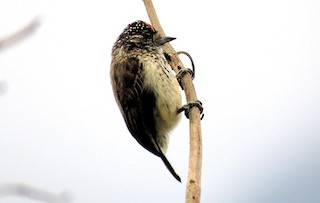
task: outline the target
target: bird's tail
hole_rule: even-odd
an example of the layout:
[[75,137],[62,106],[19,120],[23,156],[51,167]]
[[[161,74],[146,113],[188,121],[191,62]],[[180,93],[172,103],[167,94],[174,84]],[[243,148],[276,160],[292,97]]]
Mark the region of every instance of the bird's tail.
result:
[[158,143],[157,142],[156,140],[155,142],[159,152],[159,155],[162,160],[167,168],[174,177],[174,178],[180,182],[181,182],[181,178],[179,176],[175,171],[170,163],[162,151]]

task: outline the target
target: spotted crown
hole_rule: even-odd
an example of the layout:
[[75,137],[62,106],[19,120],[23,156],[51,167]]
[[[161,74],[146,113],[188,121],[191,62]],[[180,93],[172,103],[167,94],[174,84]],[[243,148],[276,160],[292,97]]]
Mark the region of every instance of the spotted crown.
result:
[[151,25],[143,21],[139,20],[128,25],[123,32],[123,35],[128,36],[137,35],[141,35],[146,38],[153,38],[153,35],[157,32],[155,28]]

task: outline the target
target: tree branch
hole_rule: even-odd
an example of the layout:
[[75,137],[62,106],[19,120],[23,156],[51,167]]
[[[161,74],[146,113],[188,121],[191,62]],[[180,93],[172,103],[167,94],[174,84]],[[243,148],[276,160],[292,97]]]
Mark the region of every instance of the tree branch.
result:
[[26,38],[30,35],[39,27],[40,23],[40,21],[38,17],[36,18],[35,18],[27,25],[9,36],[3,39],[0,39],[0,51],[1,51],[17,43]]
[[[200,117],[200,110],[197,108],[191,108],[189,116],[190,136],[190,149],[189,160],[188,179],[186,189],[186,203],[200,203],[201,183],[202,156],[202,145]],[[165,35],[160,23],[153,5],[152,0],[144,0],[144,4],[146,8],[151,24],[158,30],[158,34],[160,37]],[[190,74],[186,74],[182,79],[182,86],[185,92],[187,102],[193,101],[197,101],[197,98],[195,88],[192,82],[192,78]],[[181,69],[184,69],[184,66],[180,60],[177,53],[170,44],[171,43],[166,43],[163,47],[166,53],[170,55],[171,57],[170,65],[176,73]]]
[[24,197],[49,203],[66,203],[74,201],[72,199],[72,195],[67,192],[63,192],[60,194],[54,194],[45,190],[29,186],[30,185],[18,184],[14,184],[16,183],[8,184],[10,183],[6,184],[0,184],[0,199],[1,197],[12,196],[17,196]]

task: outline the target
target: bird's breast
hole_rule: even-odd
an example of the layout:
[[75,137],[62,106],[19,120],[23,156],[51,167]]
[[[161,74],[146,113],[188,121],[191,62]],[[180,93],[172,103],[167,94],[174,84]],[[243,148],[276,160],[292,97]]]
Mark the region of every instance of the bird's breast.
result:
[[170,66],[166,60],[163,55],[149,55],[138,58],[143,65],[143,74],[144,88],[153,91],[156,99],[156,105],[154,113],[154,117],[157,118],[155,123],[158,132],[166,134],[173,128],[174,128],[179,120],[180,116],[177,114],[177,110],[181,107],[181,96],[180,87],[174,74]]

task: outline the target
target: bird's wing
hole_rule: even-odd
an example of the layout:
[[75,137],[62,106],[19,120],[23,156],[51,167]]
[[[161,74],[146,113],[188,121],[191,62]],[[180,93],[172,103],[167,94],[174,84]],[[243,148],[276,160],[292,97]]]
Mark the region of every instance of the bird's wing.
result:
[[157,156],[159,156],[173,176],[181,183],[181,180],[162,151],[157,141],[157,134],[155,126],[154,114],[156,103],[154,92],[143,87],[143,76],[142,72],[143,68],[142,64],[135,58],[129,58],[120,63],[112,64],[111,76],[113,79],[113,84],[112,84],[114,92],[118,105],[119,105],[126,124],[133,137],[146,149]]
[[143,78],[142,71],[143,67],[139,60],[135,58],[128,58],[119,63],[112,64],[113,70],[111,73],[111,77],[113,78],[113,88],[115,96],[122,112],[123,117],[130,132],[135,139],[145,148],[154,154],[160,157],[160,153],[153,137],[156,132],[153,113],[155,106],[155,97],[153,93],[143,88]]

